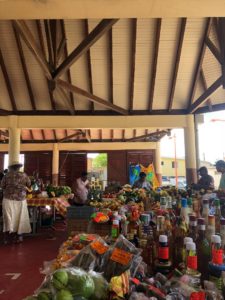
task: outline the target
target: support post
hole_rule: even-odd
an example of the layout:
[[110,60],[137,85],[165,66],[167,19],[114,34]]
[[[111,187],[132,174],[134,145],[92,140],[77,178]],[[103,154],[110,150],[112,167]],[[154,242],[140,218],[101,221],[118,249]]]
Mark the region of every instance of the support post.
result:
[[186,173],[187,185],[198,182],[197,181],[197,174],[196,155],[196,145],[195,132],[195,128],[194,115],[189,114],[191,115],[187,115],[186,119],[187,125],[186,123],[186,128],[184,129],[185,133],[185,153]]
[[162,183],[162,175],[161,158],[161,154],[160,141],[158,142],[156,142],[155,159],[155,170],[157,178],[159,182],[160,187]]
[[52,184],[54,185],[58,185],[59,169],[59,152],[58,145],[56,142],[54,145],[53,143],[53,147],[52,164]]
[[19,161],[20,149],[20,141],[21,129],[17,128],[17,118],[16,116],[12,116],[10,117],[9,128],[9,153],[8,151],[9,157],[9,166],[12,162]]

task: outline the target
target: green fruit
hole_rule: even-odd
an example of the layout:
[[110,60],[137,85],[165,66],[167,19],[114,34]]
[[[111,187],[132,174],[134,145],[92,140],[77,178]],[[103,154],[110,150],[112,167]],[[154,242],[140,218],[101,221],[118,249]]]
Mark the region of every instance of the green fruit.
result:
[[82,296],[85,298],[89,298],[94,292],[94,290],[95,288],[93,279],[85,272],[81,270],[78,270],[77,273],[73,272],[74,273],[69,274],[68,288],[71,292],[73,296]]
[[51,300],[51,295],[46,292],[40,292],[37,297],[38,300]]
[[73,297],[70,291],[65,289],[60,290],[59,292],[57,292],[56,296],[56,300],[73,300]]
[[80,296],[76,296],[72,299],[75,300],[87,300],[87,298]]
[[66,271],[62,270],[60,270],[56,271],[53,275],[53,286],[57,289],[59,290],[65,288],[68,282],[68,275]]

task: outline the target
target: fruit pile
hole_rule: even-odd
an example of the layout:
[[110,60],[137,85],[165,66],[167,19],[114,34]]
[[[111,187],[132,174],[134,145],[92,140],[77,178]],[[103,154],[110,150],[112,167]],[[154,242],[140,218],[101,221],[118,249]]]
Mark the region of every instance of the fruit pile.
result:
[[79,268],[69,268],[65,269],[60,269],[54,272],[51,276],[47,277],[41,287],[36,291],[35,295],[30,297],[26,298],[26,300],[53,300],[51,299],[60,300],[84,300],[88,299],[93,300],[102,300],[107,299],[108,295],[108,284],[106,280],[98,273],[92,271],[86,272]]

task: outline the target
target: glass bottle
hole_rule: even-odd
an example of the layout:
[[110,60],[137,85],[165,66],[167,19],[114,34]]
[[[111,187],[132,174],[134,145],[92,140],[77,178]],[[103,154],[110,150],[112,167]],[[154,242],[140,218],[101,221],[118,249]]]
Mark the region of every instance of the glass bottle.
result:
[[188,242],[186,245],[187,254],[187,258],[186,263],[187,269],[186,274],[191,275],[196,275],[198,273],[197,270],[197,257],[196,248],[196,244],[192,242]]
[[211,236],[214,235],[215,235],[215,216],[211,215],[209,215],[208,218],[208,224],[206,234],[207,240],[208,238],[209,244],[211,241]]
[[208,280],[208,264],[210,260],[210,245],[206,237],[206,232],[205,219],[203,218],[198,218],[198,222],[197,220],[198,226],[198,237],[196,241],[197,254],[198,262],[198,269],[202,276],[201,275],[202,283],[204,280]]
[[165,235],[160,235],[159,238],[158,256],[158,259],[160,263],[168,263],[169,259],[169,252],[168,237]]
[[203,200],[203,205],[202,216],[205,220],[205,224],[207,227],[208,223],[209,209],[209,200]]
[[181,207],[180,216],[184,219],[187,224],[189,223],[188,213],[187,200],[186,198],[182,198],[181,201]]
[[220,201],[219,199],[215,199],[214,201],[215,211],[215,225],[216,233],[219,233],[220,231],[220,224],[221,214],[220,205]]
[[187,198],[188,212],[188,214],[193,214],[193,207],[192,198],[190,197],[188,198]]
[[[174,267],[178,267],[180,263],[185,262],[184,258],[185,256],[185,250],[183,242],[184,242],[184,239],[187,239],[186,235],[187,233],[187,228],[186,224],[181,217],[177,217],[176,219],[176,223],[173,232],[173,237],[174,241],[171,254],[172,255],[172,259],[174,266]],[[193,241],[191,238],[187,238],[189,239],[187,240]]]
[[165,197],[160,197],[160,209],[162,210],[166,210],[167,206],[167,198]]
[[185,265],[186,263],[187,255],[186,251],[186,247],[187,243],[193,243],[193,239],[190,237],[185,237],[183,240],[182,255],[182,261]]
[[218,265],[222,265],[223,263],[223,251],[221,245],[221,237],[219,235],[215,235],[214,237],[212,251],[212,263]]
[[197,238],[197,221],[195,216],[193,215],[189,215],[189,235],[193,240],[195,242]]
[[157,225],[156,228],[156,233],[155,240],[158,240],[160,235],[166,234],[165,233],[165,217],[163,216],[157,216],[156,225]]
[[115,219],[113,221],[111,232],[112,239],[116,239],[119,235],[119,232],[120,224],[119,220]]

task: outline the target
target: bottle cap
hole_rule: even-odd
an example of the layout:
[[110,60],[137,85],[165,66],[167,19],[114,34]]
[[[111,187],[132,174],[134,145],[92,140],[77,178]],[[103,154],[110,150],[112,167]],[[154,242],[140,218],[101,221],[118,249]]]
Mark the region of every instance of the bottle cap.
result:
[[184,208],[188,207],[187,206],[187,199],[186,198],[182,198],[181,201],[181,206]]
[[114,219],[113,221],[113,225],[119,225],[119,220],[118,219]]
[[196,216],[194,215],[189,215],[189,221],[193,221],[192,222],[196,221]]
[[225,225],[225,219],[223,218],[220,219],[220,224],[223,225]]
[[162,243],[167,243],[168,241],[168,237],[165,235],[160,235],[159,238],[159,242]]
[[214,243],[222,244],[221,243],[221,237],[219,235],[215,235],[214,238]]
[[190,237],[185,237],[184,240],[184,245],[186,245],[188,243],[193,242],[193,239]]
[[205,219],[203,218],[198,218],[197,221],[198,225],[205,225]]
[[195,251],[196,249],[196,244],[192,242],[190,242],[186,244],[186,250],[191,251],[189,250]]

